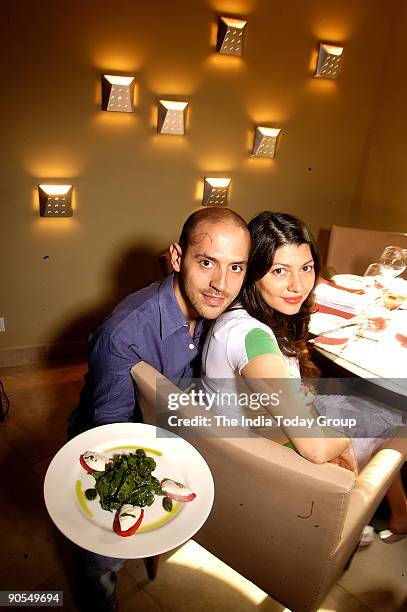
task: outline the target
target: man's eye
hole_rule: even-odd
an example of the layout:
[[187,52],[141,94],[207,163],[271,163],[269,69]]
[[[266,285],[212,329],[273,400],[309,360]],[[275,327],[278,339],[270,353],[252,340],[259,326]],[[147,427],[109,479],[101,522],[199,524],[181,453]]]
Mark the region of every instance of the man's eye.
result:
[[232,271],[236,272],[240,272],[244,269],[242,265],[238,264],[232,264],[231,267]]
[[212,262],[209,260],[201,260],[200,263],[201,266],[205,268],[209,269],[213,267],[213,262]]

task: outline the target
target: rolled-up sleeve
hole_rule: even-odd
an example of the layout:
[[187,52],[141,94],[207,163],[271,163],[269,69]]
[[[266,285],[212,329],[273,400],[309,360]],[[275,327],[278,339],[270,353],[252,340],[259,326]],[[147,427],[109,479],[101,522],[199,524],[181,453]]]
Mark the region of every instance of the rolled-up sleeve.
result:
[[94,425],[101,425],[110,423],[129,422],[133,420],[135,401],[135,392],[130,372],[131,367],[141,360],[136,351],[125,343],[124,339],[105,331],[92,340],[89,362],[93,380],[93,389]]

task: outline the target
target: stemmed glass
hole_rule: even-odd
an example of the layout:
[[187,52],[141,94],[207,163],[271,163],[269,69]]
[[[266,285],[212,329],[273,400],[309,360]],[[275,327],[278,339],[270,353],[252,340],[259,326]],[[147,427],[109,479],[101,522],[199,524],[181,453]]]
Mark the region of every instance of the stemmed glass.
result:
[[382,269],[382,265],[376,262],[370,264],[365,271],[363,276],[364,276],[363,282],[366,294],[367,294],[369,304],[375,302],[381,293],[382,285],[381,281]]
[[375,304],[381,297],[385,307],[391,310],[399,308],[406,298],[405,294],[406,290],[404,286],[405,281],[395,279],[407,268],[407,250],[399,247],[389,246],[384,249],[379,263],[374,263],[369,265],[364,274],[364,284],[366,293],[370,304]]
[[400,275],[406,269],[407,265],[407,250],[400,247],[388,246],[384,250],[380,258],[381,273],[386,277],[396,277]]

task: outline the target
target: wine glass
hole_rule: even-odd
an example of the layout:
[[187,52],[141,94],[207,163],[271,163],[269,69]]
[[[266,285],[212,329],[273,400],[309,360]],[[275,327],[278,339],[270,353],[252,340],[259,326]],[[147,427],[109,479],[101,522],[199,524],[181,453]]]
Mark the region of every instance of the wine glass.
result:
[[364,278],[363,283],[366,289],[373,287],[381,286],[380,279],[382,272],[382,264],[377,262],[369,264],[363,275]]
[[384,250],[380,258],[381,272],[385,277],[397,277],[406,269],[407,265],[407,250],[400,247],[391,246],[387,246]]
[[380,293],[383,286],[381,282],[382,269],[382,265],[378,262],[374,262],[369,265],[365,271],[363,275],[363,283],[366,294],[368,298],[369,303],[375,302]]

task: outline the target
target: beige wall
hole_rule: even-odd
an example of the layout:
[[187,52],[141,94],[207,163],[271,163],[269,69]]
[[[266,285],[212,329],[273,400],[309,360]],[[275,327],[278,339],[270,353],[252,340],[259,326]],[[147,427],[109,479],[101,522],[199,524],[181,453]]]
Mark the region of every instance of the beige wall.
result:
[[[6,333],[0,333],[0,349],[83,339],[91,326],[121,297],[158,276],[156,256],[176,236],[185,217],[200,204],[197,188],[205,175],[233,177],[230,206],[248,218],[262,209],[277,209],[298,213],[316,230],[349,220],[369,127],[374,96],[377,91],[393,4],[383,0],[187,0],[143,2],[136,1],[74,0],[9,1],[3,10],[1,38],[7,52],[7,65],[3,68],[2,125],[5,136],[1,165],[1,295],[0,316],[5,317]],[[211,27],[217,12],[237,13],[248,18],[246,53],[242,59],[216,55],[211,47]],[[137,105],[134,114],[103,113],[100,109],[100,73],[117,71],[134,74],[137,80]],[[71,219],[45,219],[38,216],[36,184],[54,179],[74,183],[75,211]],[[190,101],[188,133],[185,137],[156,135],[155,125],[156,98],[173,96]],[[312,78],[311,60],[319,39],[345,44],[342,74],[337,82]],[[249,158],[250,142],[254,125],[265,123],[284,128],[276,160]]]
[[376,97],[361,174],[350,221],[355,225],[368,228],[407,232],[407,93],[406,76],[407,54],[407,3],[403,0],[398,0],[396,9],[393,13],[383,68]]

